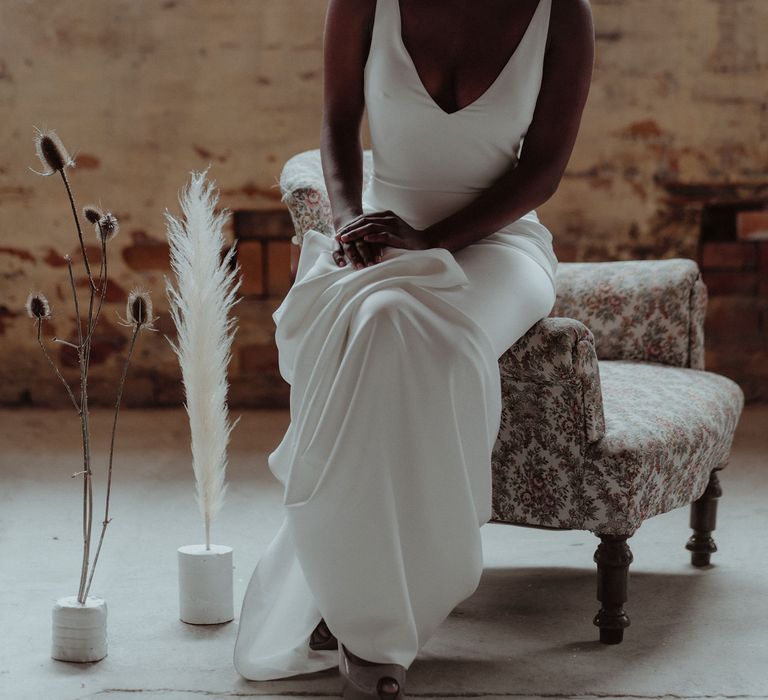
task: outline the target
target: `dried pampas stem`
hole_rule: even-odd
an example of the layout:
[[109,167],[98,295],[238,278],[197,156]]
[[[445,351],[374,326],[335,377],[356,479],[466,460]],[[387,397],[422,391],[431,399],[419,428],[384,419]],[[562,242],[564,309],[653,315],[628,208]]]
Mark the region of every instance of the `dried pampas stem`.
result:
[[213,213],[219,196],[212,191],[213,185],[204,181],[209,167],[199,173],[192,172],[192,180],[178,198],[186,221],[180,222],[166,210],[167,235],[169,243],[171,268],[176,277],[176,288],[164,277],[170,312],[178,334],[177,346],[166,336],[180,362],[186,396],[185,406],[190,421],[193,468],[196,481],[196,499],[204,520],[206,549],[210,549],[210,527],[223,502],[225,491],[226,450],[229,434],[239,420],[227,425],[227,370],[236,317],[228,318],[229,311],[240,299],[235,300],[235,293],[240,286],[239,265],[231,266],[235,250],[234,243],[222,260],[221,253],[225,243],[222,231],[230,210]]

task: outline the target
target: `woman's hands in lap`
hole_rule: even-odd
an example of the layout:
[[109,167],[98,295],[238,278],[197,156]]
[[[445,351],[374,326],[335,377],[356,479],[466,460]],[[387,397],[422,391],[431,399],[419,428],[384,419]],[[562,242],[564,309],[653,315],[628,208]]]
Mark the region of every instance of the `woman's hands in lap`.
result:
[[345,255],[352,263],[356,270],[380,262],[383,247],[387,246],[415,250],[432,248],[436,246],[426,230],[415,229],[392,211],[388,210],[359,215],[339,228],[335,235],[335,240],[339,243],[339,247],[333,253],[334,260],[340,265],[346,264]]

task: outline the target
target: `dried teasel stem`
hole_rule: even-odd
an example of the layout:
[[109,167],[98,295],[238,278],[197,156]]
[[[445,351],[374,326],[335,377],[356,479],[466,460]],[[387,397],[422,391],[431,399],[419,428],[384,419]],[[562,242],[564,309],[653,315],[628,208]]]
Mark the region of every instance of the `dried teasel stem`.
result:
[[78,593],[78,602],[84,603],[85,599],[82,595],[88,564],[88,547],[89,541],[88,514],[88,501],[92,502],[91,489],[91,479],[89,441],[89,427],[87,417],[87,392],[84,377],[83,339],[81,317],[71,258],[68,254],[64,256],[67,264],[70,283],[74,302],[79,344],[76,348],[78,353],[78,360],[80,368],[80,405],[78,411],[81,422],[81,431],[83,438],[83,453],[84,469],[79,473],[83,473],[83,538],[84,546],[80,582]]
[[106,241],[103,237],[101,241],[102,244],[101,255],[102,260],[99,275],[99,289],[100,289],[98,305],[94,314],[92,321],[89,325],[85,342],[86,346],[90,350],[91,339],[99,316],[106,293],[107,283],[107,264]]
[[78,338],[79,344],[77,347],[79,352],[83,342],[81,323],[81,318],[78,299],[72,266],[71,258],[68,254],[64,256],[67,264],[71,290],[72,290],[73,298],[75,309],[76,323],[78,331]]
[[[93,334],[105,297],[108,272],[106,244],[116,236],[119,230],[119,222],[113,214],[93,205],[86,205],[82,211],[84,219],[94,225],[100,242],[102,255],[97,288],[88,257],[73,194],[65,170],[76,165],[58,136],[51,130],[38,130],[36,141],[37,154],[46,170],[37,174],[47,176],[59,171],[64,182],[75,222],[84,263],[89,282],[89,303],[87,317],[82,318],[70,255],[65,256],[74,303],[78,337],[78,345],[56,337],[53,342],[59,342],[77,350],[80,373],[80,405],[44,346],[41,334],[41,322],[50,316],[50,309],[44,296],[40,294],[30,296],[28,308],[30,315],[38,321],[38,340],[45,355],[64,384],[80,417],[83,443],[83,469],[73,474],[72,478],[83,475],[83,558],[77,599],[82,604],[86,602],[100,553],[106,528],[109,522],[109,506],[116,425],[128,367],[138,332],[144,328],[152,330],[151,301],[147,293],[141,292],[129,301],[129,318],[134,319],[134,333],[124,367],[118,391],[113,422],[104,520],[93,564],[89,569],[93,522],[93,492],[87,383]],[[98,305],[94,314],[94,294],[99,291]]]
[[123,390],[130,360],[138,333],[141,329],[141,325],[135,324],[134,330],[128,352],[124,364],[115,405],[115,410],[111,435],[106,493],[105,512],[102,528],[88,583],[85,592],[86,600],[96,566],[107,526],[112,519],[108,517],[111,486],[113,457],[116,428]]
[[107,526],[111,520],[108,516],[111,489],[112,469],[116,428],[125,382],[130,360],[138,333],[142,330],[157,330],[152,327],[154,320],[152,314],[152,301],[148,292],[140,288],[135,288],[129,294],[126,306],[127,319],[124,325],[132,325],[134,330],[124,364],[115,405],[115,411],[111,436],[104,520],[102,522],[102,528],[85,594],[86,599],[99,555]]
[[58,368],[48,353],[42,339],[42,324],[39,319],[37,322],[37,339],[39,344],[42,349],[45,356],[52,367],[55,373],[64,385],[76,411],[80,414],[81,413],[81,409],[66,379],[63,377]]
[[114,238],[119,231],[119,222],[116,216],[110,212],[104,213],[94,205],[89,205],[83,208],[85,218],[93,223],[101,248],[101,264],[99,274],[99,288],[100,292],[98,305],[89,328],[85,343],[88,345],[100,313],[106,293],[107,269],[107,259],[106,244]]
[[77,599],[80,603],[85,604],[84,588],[87,574],[90,551],[90,536],[92,528],[93,497],[92,488],[92,474],[91,467],[89,419],[87,393],[87,372],[83,350],[78,351],[81,376],[81,428],[83,439],[83,454],[84,470],[83,493],[84,497],[83,506],[83,535],[84,539],[82,569]]
[[90,283],[92,292],[96,291],[95,283],[93,279],[89,262],[84,243],[82,231],[73,196],[65,170],[61,169],[59,171],[64,182],[70,202],[78,233],[78,236],[86,270]]
[[54,336],[51,340],[53,342],[57,342],[68,346],[73,348],[77,350],[78,346],[63,339]]
[[[90,436],[87,383],[93,332],[95,328],[95,320],[93,310],[95,284],[89,268],[88,275],[91,284],[89,298],[89,306],[86,327],[87,331],[85,341],[81,340],[81,349],[80,357],[82,398],[81,403],[83,411],[81,416],[84,436],[84,450],[87,472],[84,476],[84,494],[87,494],[87,510],[84,503],[85,518],[83,560],[80,583],[78,594],[78,600],[84,604],[87,598],[85,591],[88,575],[93,524],[93,493],[90,444]],[[100,308],[106,289],[106,271],[103,278],[100,272]],[[101,270],[106,270],[106,251],[102,247],[102,257]],[[78,229],[82,247],[82,234],[78,221]]]
[[30,293],[25,305],[29,316],[35,319],[37,328],[37,339],[44,355],[53,369],[56,375],[61,381],[71,399],[76,410],[80,413],[80,408],[68,383],[47,351],[42,338],[42,322],[51,318],[51,312],[49,302],[43,293]]
[[[80,581],[77,598],[80,603],[85,604],[85,598],[83,594],[88,568],[92,514],[92,472],[90,466],[90,438],[87,393],[87,368],[85,350],[83,339],[81,316],[70,255],[66,255],[70,284],[74,300],[79,344],[77,348],[80,371],[80,405],[79,414],[81,422],[81,430],[83,442],[83,543],[83,556]],[[91,313],[89,308],[89,327]],[[94,296],[91,292],[91,303]]]

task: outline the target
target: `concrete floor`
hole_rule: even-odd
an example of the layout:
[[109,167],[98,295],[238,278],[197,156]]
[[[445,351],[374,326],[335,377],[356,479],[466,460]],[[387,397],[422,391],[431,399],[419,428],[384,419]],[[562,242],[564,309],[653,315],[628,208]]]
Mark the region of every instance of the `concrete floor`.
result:
[[[256,562],[282,520],[280,487],[267,469],[266,456],[278,443],[288,423],[288,412],[246,411],[232,435],[226,506],[214,526],[214,541],[235,547],[235,621],[211,627],[188,626],[178,620],[176,547],[201,541],[202,530],[194,501],[187,416],[183,408],[176,410],[120,411],[109,525],[91,593],[107,598],[109,656],[95,664],[71,664],[50,659],[51,607],[57,596],[76,594],[81,554],[81,480],[68,477],[80,468],[79,423],[74,411],[0,410],[0,496],[2,616],[0,640],[0,698],[47,700],[155,698],[190,699],[204,697],[320,698],[339,697],[340,679],[337,669],[275,682],[248,682],[231,665],[242,596]],[[588,531],[553,532],[488,523],[483,529],[486,568],[478,590],[456,608],[422,650],[408,673],[409,698],[768,698],[768,504],[768,405],[746,407],[736,436],[731,463],[720,475],[723,489],[715,538],[719,548],[710,568],[694,569],[684,545],[689,533],[687,507],[649,519],[629,541],[635,558],[630,568],[628,612],[632,622],[621,645],[600,645],[592,619],[598,607],[593,556],[598,539]],[[91,411],[96,476],[95,522],[103,516],[103,475],[112,416],[108,410]]]

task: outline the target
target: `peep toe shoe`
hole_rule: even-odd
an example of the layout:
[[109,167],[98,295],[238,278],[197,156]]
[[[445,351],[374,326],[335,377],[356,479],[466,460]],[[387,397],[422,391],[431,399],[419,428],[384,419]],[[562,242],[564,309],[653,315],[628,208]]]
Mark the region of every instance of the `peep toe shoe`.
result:
[[339,669],[343,678],[342,697],[346,700],[406,700],[405,690],[406,668],[399,664],[375,664],[365,665],[354,662],[350,659],[342,643],[338,643]]

